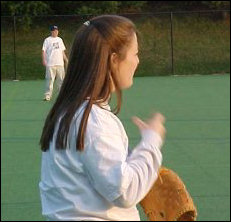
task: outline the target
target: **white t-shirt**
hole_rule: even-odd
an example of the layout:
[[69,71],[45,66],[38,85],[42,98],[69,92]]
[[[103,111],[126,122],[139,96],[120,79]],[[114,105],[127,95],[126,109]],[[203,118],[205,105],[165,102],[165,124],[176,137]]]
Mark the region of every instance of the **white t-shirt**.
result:
[[139,221],[140,217],[136,206],[149,191],[157,177],[159,168],[162,162],[162,156],[160,150],[162,143],[161,137],[152,130],[147,130],[142,133],[142,139],[139,143],[128,156],[128,139],[123,126],[119,119],[110,111],[109,105],[106,105],[103,109],[96,105],[93,105],[88,120],[85,138],[85,147],[83,152],[76,151],[76,138],[80,122],[86,102],[82,106],[76,113],[72,121],[68,137],[68,142],[66,150],[56,150],[55,145],[58,124],[56,125],[55,132],[48,151],[42,153],[41,180],[39,184],[42,204],[42,213],[48,220],[81,221],[79,220],[112,221]]
[[63,51],[66,49],[64,45],[63,41],[60,37],[56,37],[48,36],[44,41],[42,49],[43,50],[46,52],[46,58],[47,66],[56,66],[54,65],[62,66],[64,65],[63,56]]

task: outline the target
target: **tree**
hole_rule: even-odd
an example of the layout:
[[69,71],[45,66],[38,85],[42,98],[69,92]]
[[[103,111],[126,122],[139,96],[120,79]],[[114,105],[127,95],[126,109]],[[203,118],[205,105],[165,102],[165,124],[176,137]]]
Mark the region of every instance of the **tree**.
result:
[[120,2],[118,1],[85,1],[87,2],[83,2],[82,6],[76,10],[76,14],[95,14],[93,15],[102,14],[117,13],[119,8]]
[[50,9],[48,5],[45,2],[41,1],[1,1],[1,9],[2,15],[20,16],[18,19],[24,29],[29,29],[33,22],[33,16],[42,15],[40,14],[45,14],[49,13]]
[[119,9],[120,13],[135,13],[145,11],[147,6],[147,1],[120,1]]
[[220,10],[225,9],[230,9],[230,1],[202,1],[203,4],[208,6],[209,8],[214,9]]
[[50,7],[54,14],[61,15],[59,14],[65,15],[63,14],[70,15],[76,14],[81,15],[90,14],[94,15],[103,14],[113,14],[127,12],[139,12],[143,10],[145,5],[146,5],[147,1],[51,1],[47,1],[47,3]]
[[23,15],[34,16],[48,13],[50,10],[48,4],[43,1],[1,1],[1,14],[4,15],[9,15],[13,16],[14,15],[19,16]]

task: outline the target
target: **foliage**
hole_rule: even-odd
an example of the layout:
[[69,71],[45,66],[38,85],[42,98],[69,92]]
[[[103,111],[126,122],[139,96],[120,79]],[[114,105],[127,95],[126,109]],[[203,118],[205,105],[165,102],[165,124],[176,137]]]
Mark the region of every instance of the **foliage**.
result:
[[214,9],[230,9],[230,1],[202,1],[203,4],[208,6],[209,8]]
[[139,12],[166,11],[189,10],[220,9],[230,9],[230,1],[1,1],[1,15],[24,15],[29,16],[49,14],[58,15],[90,14],[120,13],[127,13],[131,12],[135,13]]
[[214,9],[219,10],[224,9],[229,10],[230,8],[230,1],[147,1],[148,6],[149,10],[157,12],[164,11],[178,11],[185,10],[189,11],[198,10],[205,10]]
[[141,12],[146,10],[147,4],[148,1],[121,1],[120,4],[120,13],[134,13]]
[[23,26],[24,30],[28,30],[33,24],[34,16],[41,15],[79,15],[90,14],[94,15],[103,14],[115,14],[125,12],[139,12],[143,10],[147,2],[145,1],[1,1],[1,9],[2,15],[15,16],[21,16],[16,20]]
[[44,14],[51,12],[50,11],[49,5],[43,1],[1,1],[1,14],[4,15],[12,15],[10,16],[17,15],[34,16]]
[[26,30],[30,28],[30,27],[33,23],[33,16],[41,15],[42,14],[46,14],[50,12],[50,9],[48,5],[42,1],[1,1],[1,9],[2,15],[21,16],[18,21],[22,24],[23,24],[23,28]]
[[114,13],[114,14],[118,12],[120,3],[119,1],[91,1],[90,4],[84,4],[79,8],[76,10],[76,14],[92,14],[96,15],[101,14],[105,14]]

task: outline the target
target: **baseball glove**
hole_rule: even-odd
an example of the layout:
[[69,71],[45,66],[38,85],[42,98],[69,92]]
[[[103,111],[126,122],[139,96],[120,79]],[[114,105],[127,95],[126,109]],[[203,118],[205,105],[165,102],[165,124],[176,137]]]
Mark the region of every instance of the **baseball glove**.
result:
[[164,167],[161,167],[159,171],[159,175],[153,186],[149,192],[145,197],[140,203],[146,215],[150,221],[195,221],[197,216],[197,211],[195,206],[191,197],[187,191],[185,185],[176,173],[171,170]]

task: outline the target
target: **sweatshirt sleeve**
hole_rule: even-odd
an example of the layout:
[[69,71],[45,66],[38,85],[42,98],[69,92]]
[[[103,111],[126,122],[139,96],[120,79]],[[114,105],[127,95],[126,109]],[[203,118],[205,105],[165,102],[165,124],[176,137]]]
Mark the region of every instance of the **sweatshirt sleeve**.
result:
[[127,159],[127,176],[131,174],[130,180],[127,189],[121,194],[119,198],[116,199],[112,202],[117,206],[126,208],[131,207],[139,203],[149,191],[157,178],[158,174],[158,170],[162,163],[162,155],[160,151],[163,142],[161,138],[158,134],[151,130],[146,130],[142,132],[142,139],[139,144],[135,147]]
[[143,132],[142,139],[138,145],[133,149],[132,153],[128,156],[120,136],[116,135],[96,135],[90,146],[81,156],[85,170],[92,185],[106,200],[119,207],[128,208],[136,205],[148,192],[156,179],[157,178],[158,170],[162,162],[162,156],[160,150],[162,142],[160,136],[152,131],[151,130]]
[[152,130],[146,130],[142,131],[142,137],[140,141],[128,156],[128,142],[126,133],[123,128],[121,122],[117,120],[107,117],[101,118],[102,115],[91,115],[88,127],[87,128],[88,135],[86,139],[87,143],[83,153],[80,155],[84,168],[84,170],[91,184],[95,190],[114,206],[125,208],[132,207],[139,203],[148,192],[157,178],[159,168],[162,163],[162,155],[160,151],[162,144],[161,136]]

